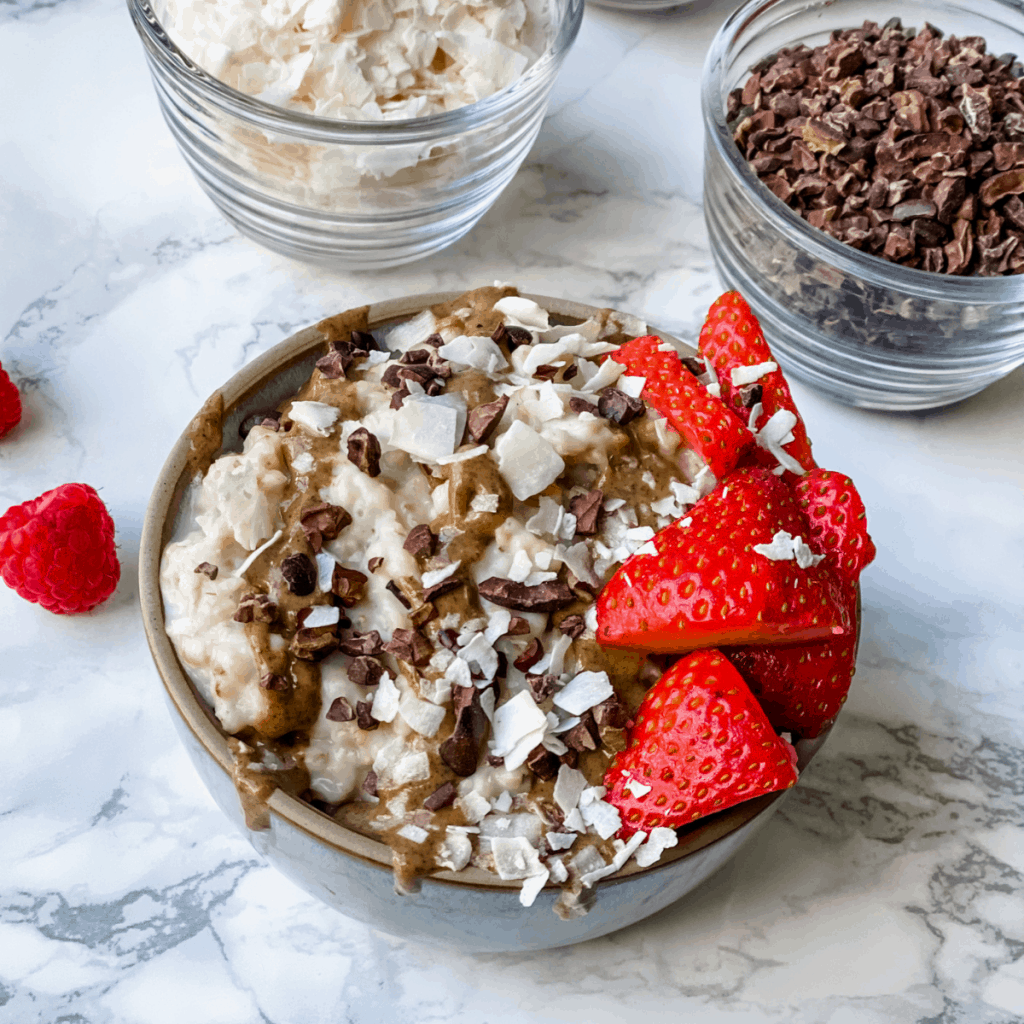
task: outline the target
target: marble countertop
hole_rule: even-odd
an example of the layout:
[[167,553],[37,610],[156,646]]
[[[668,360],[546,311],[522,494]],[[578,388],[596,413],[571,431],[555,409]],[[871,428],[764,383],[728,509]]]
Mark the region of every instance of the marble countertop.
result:
[[591,9],[557,86],[551,114],[527,163],[491,212],[459,245],[421,264],[373,275],[317,272],[264,252],[229,229],[191,180],[159,115],[135,33],[118,0],[1,0],[0,62],[8,88],[0,128],[1,359],[23,390],[28,421],[0,447],[0,510],[72,479],[96,485],[115,518],[124,578],[114,598],[89,616],[55,617],[0,589],[0,1022],[303,1024],[344,1021],[354,1024],[546,1024],[553,1021],[838,1024],[1010,1022],[1024,1017],[1024,369],[956,408],[900,417],[841,408],[795,386],[820,463],[851,474],[865,498],[880,556],[863,578],[864,634],[854,691],[832,737],[789,801],[758,838],[698,892],[639,926],[575,948],[522,956],[462,956],[381,935],[323,908],[266,865],[212,804],[175,737],[143,639],[135,578],[142,513],[165,452],[204,397],[245,362],[297,328],[339,309],[396,294],[504,280],[633,312],[691,338],[718,289],[701,221],[698,80],[704,50],[731,3],[699,2],[677,14],[633,16]]

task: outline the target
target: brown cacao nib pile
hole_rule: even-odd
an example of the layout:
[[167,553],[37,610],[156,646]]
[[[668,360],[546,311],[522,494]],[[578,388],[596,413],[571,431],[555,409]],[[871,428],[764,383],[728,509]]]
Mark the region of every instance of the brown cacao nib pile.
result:
[[755,65],[747,82],[728,97],[729,125],[735,140],[763,183],[811,224],[844,243],[905,266],[946,274],[994,276],[1024,272],[1024,95],[1015,56],[991,56],[982,37],[947,38],[930,24],[917,34],[894,18],[883,27],[867,21],[862,28],[833,32],[828,43],[812,49],[803,44],[767,57]]

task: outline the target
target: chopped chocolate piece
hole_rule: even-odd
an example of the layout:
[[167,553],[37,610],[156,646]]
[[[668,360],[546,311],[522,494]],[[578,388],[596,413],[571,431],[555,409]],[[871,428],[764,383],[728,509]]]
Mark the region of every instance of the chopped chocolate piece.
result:
[[427,602],[410,611],[409,616],[410,620],[416,628],[421,627],[438,616],[438,612],[435,606]]
[[376,350],[381,350],[381,346],[377,342],[373,334],[363,331],[353,330],[350,335],[350,343],[353,348],[368,352]]
[[569,403],[571,411],[578,415],[585,412],[590,413],[596,417],[599,413],[598,406],[584,399],[576,397],[571,397]]
[[614,695],[592,708],[594,719],[599,727],[619,729],[625,728],[629,719],[628,708]]
[[396,391],[392,396],[390,402],[390,409],[397,409],[401,408],[406,398],[410,397],[410,393],[407,388],[403,386],[400,390]]
[[[508,670],[508,660],[506,654],[502,651],[497,651],[497,666],[495,672],[495,681],[507,678]],[[496,681],[494,685],[496,695],[501,691]]]
[[598,409],[601,416],[624,426],[634,419],[643,415],[645,410],[644,402],[640,399],[631,397],[624,392],[614,387],[606,387],[600,393]]
[[756,383],[740,387],[739,391],[742,407],[749,409],[761,402],[763,397],[763,385]]
[[399,364],[422,364],[427,363],[430,358],[432,353],[426,349],[419,348],[406,351],[399,358]]
[[354,658],[348,665],[348,677],[350,681],[358,685],[367,686],[373,686],[379,683],[384,672],[384,666],[373,657],[361,655]]
[[585,621],[581,615],[576,614],[564,617],[558,624],[559,630],[565,635],[569,636],[573,639],[578,639],[586,629]]
[[352,608],[365,597],[365,588],[368,578],[365,574],[357,570],[348,568],[336,563],[333,571],[331,589],[339,604],[346,608]]
[[521,671],[526,672],[541,660],[545,653],[542,643],[538,638],[534,637],[530,641],[525,651],[516,658],[513,662],[514,667]]
[[[499,345],[503,343],[509,343],[509,340],[506,328],[504,324],[499,324],[494,330],[490,336],[492,341]],[[510,349],[513,346],[509,345]]]
[[578,366],[574,363],[566,367],[562,375],[562,380],[568,382],[575,378],[579,372]]
[[281,564],[281,572],[290,592],[298,596],[306,596],[312,593],[316,588],[318,576],[317,569],[312,560],[304,553],[298,552],[286,557]]
[[536,777],[544,781],[549,781],[555,779],[558,773],[560,763],[557,757],[539,744],[528,754],[525,762],[527,766]]
[[439,379],[435,378],[427,382],[424,389],[426,394],[431,397],[435,397],[443,392],[445,388],[444,382]]
[[586,494],[575,497],[570,500],[570,511],[576,518],[576,533],[583,536],[591,536],[597,533],[599,528],[599,520],[603,507],[604,497],[603,490],[595,489]]
[[441,645],[450,651],[455,652],[458,650],[458,634],[454,629],[446,628],[438,631],[436,638]]
[[684,367],[695,376],[700,376],[705,373],[707,369],[703,360],[696,357],[683,357],[681,361]]
[[552,674],[529,675],[525,676],[535,702],[540,704],[552,697],[559,677]]
[[423,807],[430,811],[437,811],[453,803],[457,795],[457,791],[455,785],[450,781],[446,781],[423,801]]
[[480,704],[480,691],[474,686],[453,686],[452,691],[456,720],[454,729],[450,737],[439,745],[439,757],[459,777],[468,777],[476,771],[479,759],[479,748],[487,721]]
[[234,616],[234,621],[242,622],[273,623],[277,616],[277,605],[265,594],[247,593],[240,599],[238,607]]
[[410,365],[399,363],[391,363],[381,376],[381,382],[391,387],[398,388],[403,387],[406,381],[414,381],[424,386],[438,375],[429,365]]
[[265,672],[261,677],[259,681],[260,688],[280,692],[286,691],[290,688],[289,683],[282,676],[269,672]]
[[541,380],[552,380],[558,372],[559,366],[548,364],[540,364],[535,370],[533,374],[534,377]]
[[571,748],[559,756],[560,762],[571,768],[577,768],[579,763],[579,752]]
[[442,336],[437,333],[433,333],[424,340],[422,344],[435,348],[435,349],[443,346],[445,342]]
[[505,635],[510,636],[525,635],[530,633],[530,627],[528,621],[519,616],[512,616],[507,630]]
[[523,327],[512,325],[505,325],[505,332],[507,343],[511,349],[520,345],[533,343],[533,335],[531,331]]
[[492,767],[504,767],[504,757],[497,757],[489,754],[486,758],[487,764]]
[[470,439],[476,445],[487,441],[493,432],[505,411],[509,401],[508,396],[502,396],[495,401],[478,406],[468,413],[467,422],[467,432]]
[[340,696],[334,699],[325,715],[326,719],[333,722],[347,722],[355,720],[355,713],[349,701],[344,696]]
[[[379,722],[372,717],[371,710],[372,705],[371,702],[357,702],[356,709],[356,722],[359,729],[367,731],[371,731],[378,728]],[[374,787],[376,790],[376,777]]]
[[421,556],[428,557],[434,554],[436,548],[437,538],[427,524],[421,524],[414,527],[409,533],[403,545],[404,549],[414,556]]
[[366,656],[375,656],[384,653],[384,646],[378,631],[374,630],[366,633],[355,633],[350,637],[340,640],[339,648],[342,653],[355,657]]
[[353,361],[352,355],[346,351],[334,350],[316,361],[315,367],[325,378],[334,380],[344,378],[348,368]]
[[979,192],[979,198],[984,205],[989,206],[1010,195],[1019,195],[1024,193],[1024,168],[1005,171],[989,178],[981,186]]
[[399,628],[394,628],[392,636],[392,640],[384,645],[384,649],[398,658],[419,667],[426,665],[433,652],[432,644],[418,631]]
[[362,787],[363,791],[372,796],[378,796],[378,777],[376,771],[371,769],[367,774],[363,782]]
[[428,587],[423,588],[422,593],[424,601],[430,601],[463,585],[466,581],[455,574]]
[[340,532],[352,523],[352,517],[343,507],[326,503],[320,503],[302,511],[300,518],[300,524],[310,545],[316,554],[320,552],[324,540],[336,539]]
[[398,586],[396,582],[393,580],[386,585],[386,589],[407,609],[411,609],[411,602],[405,595]]
[[581,752],[585,751],[596,750],[601,744],[599,728],[592,713],[588,710],[584,712],[579,723],[563,734],[563,740],[569,748]]
[[216,580],[219,573],[219,568],[211,563],[204,561],[195,567],[194,573],[201,573],[206,575],[211,581]]
[[298,628],[288,649],[302,660],[320,661],[338,648],[339,643],[332,627],[317,627],[313,628]]
[[478,584],[478,591],[480,596],[500,606],[517,611],[539,611],[548,612],[555,611],[573,602],[574,596],[565,582],[558,580],[549,581],[532,586],[499,577],[491,577]]
[[371,573],[375,573],[378,568],[384,563],[384,558],[380,556],[373,556],[368,561],[368,568]]
[[380,475],[380,465],[381,449],[377,437],[361,426],[349,436],[347,456],[348,460],[372,478]]

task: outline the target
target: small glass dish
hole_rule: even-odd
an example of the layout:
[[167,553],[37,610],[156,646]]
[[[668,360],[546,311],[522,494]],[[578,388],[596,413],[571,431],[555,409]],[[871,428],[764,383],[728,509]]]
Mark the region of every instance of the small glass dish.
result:
[[768,338],[787,373],[845,404],[882,410],[913,410],[943,406],[971,396],[1024,363],[1024,275],[1004,277],[959,277],[907,268],[843,244],[806,222],[762,184],[734,141],[725,120],[728,94],[745,81],[751,66],[764,57],[801,42],[813,47],[826,41],[832,30],[859,27],[866,19],[883,24],[896,12],[908,28],[931,23],[948,34],[983,36],[990,52],[1024,54],[1024,20],[1018,0],[910,0],[900,3],[853,0],[749,0],[725,22],[711,45],[703,73],[702,102],[705,127],[704,208],[712,252],[722,281],[743,294],[761,320]]
[[230,222],[257,242],[288,257],[335,267],[378,270],[423,258],[455,242],[472,228],[511,180],[534,142],[546,111],[551,87],[582,22],[584,0],[551,0],[551,38],[547,50],[518,80],[488,98],[445,113],[397,121],[354,122],[320,117],[271,105],[232,89],[198,67],[170,39],[147,0],[128,0],[129,10],[144,47],[161,110],[184,157],[201,187]]
[[603,8],[628,12],[639,12],[644,13],[648,12],[671,11],[691,6],[695,0],[589,0],[590,5]]

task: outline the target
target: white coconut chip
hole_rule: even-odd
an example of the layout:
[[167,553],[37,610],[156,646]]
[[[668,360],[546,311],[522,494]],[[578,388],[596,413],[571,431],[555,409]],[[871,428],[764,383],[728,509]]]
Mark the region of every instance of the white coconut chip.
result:
[[577,833],[571,832],[566,833],[554,832],[549,832],[544,836],[549,849],[553,851],[560,851],[568,849],[573,845],[578,837]]
[[822,554],[815,554],[813,550],[804,542],[801,536],[797,535],[793,540],[793,549],[795,559],[799,567],[804,569],[818,565],[826,556]]
[[771,453],[777,460],[782,468],[798,475],[803,475],[805,471],[798,461],[784,449],[783,445],[787,444],[794,440],[792,429],[798,422],[798,417],[789,409],[779,409],[770,418],[765,425],[755,436],[758,445]]
[[619,809],[603,800],[596,800],[585,806],[581,805],[579,809],[585,823],[594,829],[601,838],[607,839],[614,835],[622,826],[621,817]]
[[549,869],[543,866],[541,872],[527,877],[523,882],[518,899],[523,907],[531,907],[539,894],[547,883],[550,875]]
[[422,577],[422,583],[424,588],[429,588],[451,577],[461,565],[461,560],[457,560],[439,569],[425,572]]
[[456,452],[450,455],[436,457],[435,462],[439,465],[446,465],[468,461],[479,457],[487,453],[489,449],[487,445],[480,445],[475,447],[461,451]]
[[618,379],[617,387],[627,395],[634,398],[640,398],[643,390],[646,384],[646,377],[624,375]]
[[652,541],[648,541],[632,553],[636,555],[647,555],[657,557],[660,553]]
[[315,467],[315,461],[310,453],[305,451],[298,454],[291,462],[291,468],[300,474],[307,474],[313,471]]
[[508,430],[497,439],[494,446],[500,471],[515,496],[520,500],[525,500],[545,489],[561,475],[565,468],[565,463],[548,441],[520,420],[516,420]]
[[467,413],[464,396],[454,391],[434,397],[420,396],[407,398],[401,407],[393,413],[393,427],[391,443],[417,459],[431,462],[440,457],[453,455],[465,429]]
[[491,810],[490,802],[481,794],[472,790],[458,798],[457,803],[467,821],[473,823],[481,821]]
[[510,579],[515,582],[524,582],[534,569],[533,563],[528,552],[524,549],[520,548],[516,553],[506,573],[506,578]]
[[445,679],[452,687],[457,686],[464,687],[473,686],[474,684],[468,664],[460,659],[456,658],[448,665],[445,671]]
[[446,480],[434,488],[431,494],[433,517],[439,517],[447,514],[450,509],[450,490],[449,481]]
[[287,416],[294,422],[321,436],[328,436],[339,415],[339,409],[329,404],[312,401],[296,401],[291,403]]
[[561,884],[568,880],[568,870],[560,857],[554,857],[549,860],[548,865],[551,881],[557,884]]
[[674,847],[678,844],[678,837],[674,829],[659,826],[652,829],[645,843],[636,852],[635,861],[639,867],[649,867],[658,861],[665,850]]
[[593,552],[588,544],[581,541],[566,549],[560,545],[555,549],[555,554],[578,579],[593,586],[598,586],[601,581],[594,569]]
[[446,708],[419,699],[410,692],[406,692],[402,697],[399,704],[399,713],[403,719],[414,731],[426,737],[433,737],[444,720],[446,713]]
[[421,844],[430,836],[428,831],[414,824],[408,824],[397,830],[397,835],[401,836],[414,843]]
[[514,696],[493,712],[491,752],[495,757],[504,757],[506,769],[511,770],[523,764],[530,751],[541,742],[547,726],[545,713],[537,706],[529,692],[524,690]]
[[364,359],[362,366],[363,369],[375,367],[389,361],[391,352],[379,350],[371,350]]
[[678,517],[681,512],[681,508],[679,503],[674,496],[670,495],[651,503],[651,508],[654,513],[660,516],[665,516],[673,518]]
[[500,795],[491,802],[492,809],[500,813],[504,813],[510,810],[512,805],[512,794],[507,790],[503,790]]
[[669,486],[674,496],[680,505],[692,505],[699,501],[701,497],[701,492],[696,488],[686,484],[678,480],[671,480]]
[[386,332],[383,338],[384,346],[393,351],[404,351],[423,342],[427,338],[436,331],[437,320],[432,312],[428,309],[402,324],[397,325]]
[[762,402],[756,402],[751,408],[749,413],[747,427],[750,432],[757,434],[757,424],[764,410]]
[[303,622],[303,627],[310,629],[320,627],[333,625],[339,622],[340,618],[340,610],[337,606],[319,605],[313,607]]
[[634,854],[644,841],[645,833],[636,831],[625,844],[620,840],[615,841],[616,852],[611,862],[602,867],[585,873],[581,875],[581,881],[585,887],[591,886],[599,879],[615,873],[622,868],[629,859]]
[[520,836],[512,838],[494,837],[490,842],[491,851],[499,877],[505,880],[528,878],[532,875],[539,875],[545,870],[540,862],[538,852],[525,837]]
[[527,530],[536,536],[553,539],[557,538],[565,513],[562,506],[549,497],[543,496],[539,499],[539,509],[525,524]]
[[753,365],[733,367],[730,374],[731,382],[734,387],[740,387],[754,383],[766,374],[778,370],[778,364],[772,360]]
[[634,796],[639,798],[647,794],[652,790],[652,786],[643,784],[637,780],[630,778],[625,784],[624,788]]
[[456,872],[461,870],[467,866],[472,856],[472,844],[467,835],[454,831],[449,825],[446,836],[441,844],[436,857],[436,862],[439,867]]
[[459,366],[476,368],[489,376],[500,370],[507,367],[508,363],[497,344],[490,337],[480,336],[458,336],[439,348],[438,353],[441,357]]
[[469,508],[471,512],[482,513],[497,513],[499,505],[499,495],[491,493],[479,493],[472,498]]
[[336,559],[328,552],[322,551],[315,556],[318,575],[317,588],[324,593],[330,593],[332,588],[333,575],[336,564]]
[[507,296],[497,301],[493,308],[508,318],[512,318],[518,325],[539,330],[547,330],[549,326],[549,313],[532,300],[519,296]]
[[390,674],[386,672],[382,675],[371,709],[371,715],[375,720],[388,723],[392,722],[398,713],[400,700],[400,694]]
[[584,774],[563,764],[559,768],[553,791],[553,799],[565,815],[570,814],[578,805],[581,795],[587,789],[587,780]]
[[612,513],[624,507],[626,503],[625,499],[617,498],[611,498],[605,500],[603,504],[603,510],[608,513]]
[[598,672],[588,670],[578,674],[561,690],[554,696],[553,703],[571,714],[580,715],[615,694],[606,671]]
[[458,657],[471,666],[475,664],[480,672],[488,681],[493,679],[497,671],[499,662],[498,654],[482,633],[476,633],[469,642],[457,652]]
[[578,808],[573,808],[565,817],[563,823],[564,827],[571,829],[579,833],[586,833],[586,825]]
[[[486,680],[480,681],[482,687],[486,687],[480,697],[480,706],[488,720],[493,724],[497,696],[495,689],[488,684]],[[506,767],[508,767],[507,762],[506,758]]]
[[241,578],[254,561],[265,551],[275,544],[280,540],[283,535],[283,531],[278,529],[272,537],[259,547],[254,550],[232,574],[235,578]]
[[512,613],[509,609],[499,608],[489,615],[487,627],[484,632],[484,637],[488,643],[492,645],[500,638],[507,634],[512,618]]
[[607,359],[599,368],[597,373],[584,384],[581,389],[583,394],[588,395],[595,393],[611,385],[615,385],[624,372],[624,366],[613,359]]
[[430,778],[430,764],[428,754],[423,751],[415,751],[406,754],[398,760],[388,774],[389,782],[396,786],[418,781],[424,781]]

